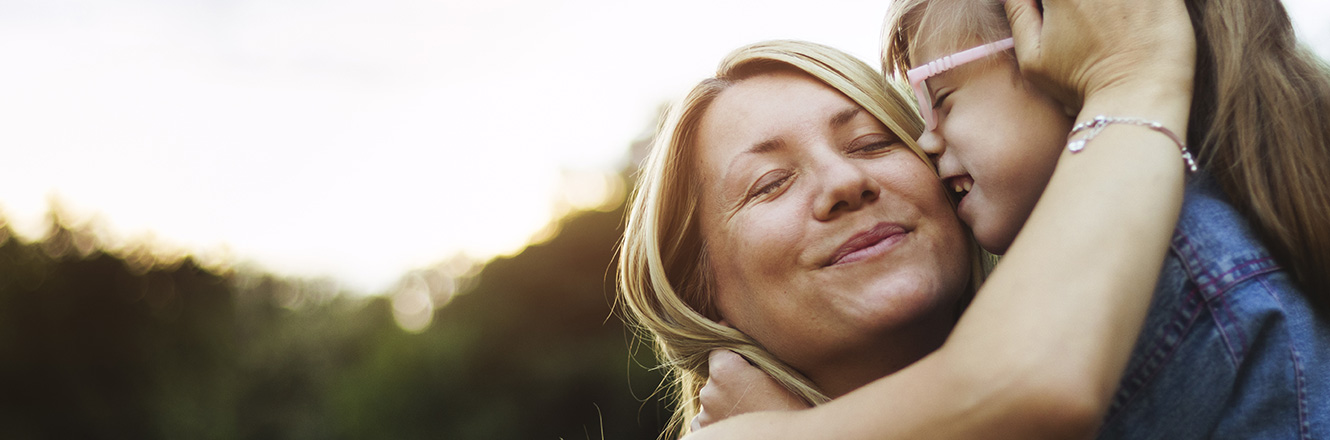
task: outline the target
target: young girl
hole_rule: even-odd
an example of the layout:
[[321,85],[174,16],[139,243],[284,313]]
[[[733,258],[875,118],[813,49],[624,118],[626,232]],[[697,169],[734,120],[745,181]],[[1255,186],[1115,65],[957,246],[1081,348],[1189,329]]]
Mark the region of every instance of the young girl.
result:
[[[1301,438],[1330,436],[1330,309],[1330,175],[1330,73],[1309,51],[1297,47],[1289,20],[1278,2],[1247,0],[1217,1],[1187,1],[1198,37],[1199,54],[1188,144],[1200,169],[1191,176],[1182,211],[1146,323],[1101,432],[1102,437],[1138,437],[1147,433],[1164,438],[1228,436],[1235,438]],[[1002,5],[996,1],[952,0],[899,0],[894,2],[885,29],[884,70],[906,75],[913,86],[928,127],[918,143],[936,161],[941,179],[959,196],[958,214],[985,249],[998,255],[1022,243],[1018,233],[1042,193],[1062,148],[1078,148],[1064,136],[1094,136],[1096,122],[1074,127],[1062,104],[1025,79],[1007,48],[1011,31]],[[969,63],[953,54],[972,47],[984,47],[969,53]],[[1127,118],[1097,123],[1143,123]]]
[[[1184,204],[1144,327],[1100,431],[1100,437],[1214,438],[1317,438],[1330,436],[1330,335],[1325,307],[1330,290],[1330,138],[1330,77],[1318,59],[1296,45],[1287,16],[1276,1],[1187,1],[1200,46],[1189,132],[1175,140],[1195,154],[1199,169],[1190,176]],[[914,88],[927,127],[918,144],[936,161],[940,177],[959,199],[958,214],[985,249],[1000,254],[1030,245],[1020,233],[1042,195],[1063,149],[1094,149],[1093,143],[1078,143],[1112,124],[1145,124],[1149,121],[1122,114],[1075,124],[1066,110],[1079,104],[1070,99],[1055,99],[1034,85],[1037,74],[1023,76],[1012,53],[1008,17],[996,1],[954,0],[899,0],[894,2],[885,29],[884,70],[906,77]],[[770,390],[770,384],[741,366],[711,380]],[[713,390],[702,403],[707,408],[752,410],[759,406]],[[1089,203],[1102,195],[1084,194]],[[1083,26],[1112,26],[1086,22]]]

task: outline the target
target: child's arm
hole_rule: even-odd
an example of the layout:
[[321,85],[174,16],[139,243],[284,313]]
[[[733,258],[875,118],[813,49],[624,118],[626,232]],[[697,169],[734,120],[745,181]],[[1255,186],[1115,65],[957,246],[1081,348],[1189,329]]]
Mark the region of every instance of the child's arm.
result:
[[[1102,132],[1079,154],[1064,153],[1044,195],[999,267],[989,278],[943,347],[915,364],[827,404],[804,411],[754,413],[729,419],[697,433],[694,438],[1069,438],[1093,436],[1116,387],[1144,317],[1182,199],[1184,167],[1178,148],[1169,137],[1142,127],[1113,125]],[[1187,12],[1180,0],[1045,0],[1045,15],[1041,18],[1032,0],[1010,0],[1008,7],[1022,70],[1074,106],[1084,102],[1078,122],[1100,115],[1156,120],[1175,133],[1186,133],[1195,43]]]

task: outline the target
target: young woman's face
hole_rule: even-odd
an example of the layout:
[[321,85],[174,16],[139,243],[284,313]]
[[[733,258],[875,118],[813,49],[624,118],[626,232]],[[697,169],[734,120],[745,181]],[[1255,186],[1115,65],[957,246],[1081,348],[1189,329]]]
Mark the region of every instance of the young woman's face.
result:
[[[980,60],[927,79],[938,122],[937,128],[924,134],[919,141],[921,147],[934,158],[946,188],[963,196],[957,207],[958,216],[971,228],[976,239],[983,248],[995,254],[1004,254],[1027,219],[1051,176],[1073,121],[1057,102],[1040,92],[1021,77],[1013,62],[1006,60]],[[950,54],[925,49],[916,53],[915,64],[926,63]]]
[[[716,285],[715,303],[725,319],[834,395],[849,389],[837,390],[837,383],[876,378],[909,364],[941,345],[956,319],[958,301],[970,276],[967,239],[936,177],[923,162],[880,122],[842,94],[806,74],[778,71],[743,80],[723,91],[706,111],[698,135],[697,172],[701,188],[700,223]],[[861,368],[862,373],[844,372],[844,368]]]

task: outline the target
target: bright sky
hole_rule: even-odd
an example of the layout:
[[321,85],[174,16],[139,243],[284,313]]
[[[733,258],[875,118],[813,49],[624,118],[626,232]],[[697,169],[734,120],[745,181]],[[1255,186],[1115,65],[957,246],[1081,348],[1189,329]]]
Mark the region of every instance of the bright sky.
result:
[[[486,1],[368,0],[196,0],[0,0],[0,152],[0,211],[21,234],[38,236],[51,196],[79,216],[95,216],[114,238],[142,238],[203,254],[227,254],[286,275],[334,277],[352,288],[370,292],[385,289],[404,272],[463,253],[478,259],[515,252],[555,216],[573,206],[593,205],[606,190],[600,177],[624,166],[628,144],[651,126],[657,107],[708,74],[726,52],[743,44],[774,38],[804,39],[835,46],[867,60],[875,58],[885,0],[764,1],[684,0],[651,3],[603,0]],[[1330,6],[1319,0],[1286,0],[1302,37],[1330,57]]]

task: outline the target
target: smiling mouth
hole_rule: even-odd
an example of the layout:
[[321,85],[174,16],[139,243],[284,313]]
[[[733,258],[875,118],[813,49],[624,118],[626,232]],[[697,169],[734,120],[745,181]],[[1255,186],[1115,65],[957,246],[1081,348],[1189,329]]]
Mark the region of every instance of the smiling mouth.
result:
[[909,232],[901,226],[896,224],[883,222],[850,238],[835,251],[824,267],[850,263],[872,257],[881,254],[898,242]]
[[954,201],[959,202],[969,193],[973,186],[974,182],[973,178],[969,174],[951,177],[944,180],[944,185],[948,190]]

